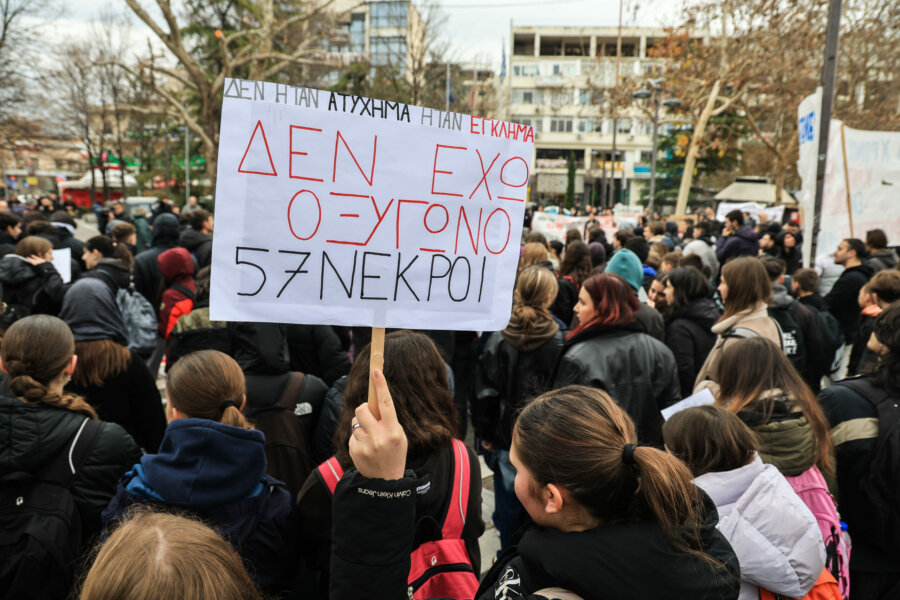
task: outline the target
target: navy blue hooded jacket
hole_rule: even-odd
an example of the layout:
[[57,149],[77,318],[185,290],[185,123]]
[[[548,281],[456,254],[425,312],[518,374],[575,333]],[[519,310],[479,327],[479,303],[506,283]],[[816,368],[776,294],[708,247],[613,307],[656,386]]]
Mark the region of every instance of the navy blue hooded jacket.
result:
[[282,483],[267,476],[263,433],[223,424],[208,419],[186,418],[173,421],[168,426],[158,454],[146,454],[119,483],[116,494],[102,515],[104,526],[123,515],[132,504],[148,505],[155,510],[172,509],[192,513],[218,531],[241,554],[251,575],[265,593],[276,593],[289,587],[295,554],[291,548],[294,537],[293,500]]

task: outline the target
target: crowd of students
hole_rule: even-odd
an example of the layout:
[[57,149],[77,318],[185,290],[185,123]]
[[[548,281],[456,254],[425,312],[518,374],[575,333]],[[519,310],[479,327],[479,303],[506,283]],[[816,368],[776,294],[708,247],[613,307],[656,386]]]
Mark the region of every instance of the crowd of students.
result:
[[[212,216],[198,207],[176,216],[163,205],[148,221],[145,249],[127,212],[115,209],[103,234],[75,247],[70,216],[0,213],[3,297],[0,399],[0,595],[5,598],[399,598],[817,598],[890,599],[900,597],[900,509],[897,505],[900,409],[900,270],[882,231],[842,241],[831,264],[802,269],[798,224],[752,223],[742,214],[621,228],[610,241],[596,224],[568,232],[565,246],[525,231],[508,327],[498,332],[391,331],[385,338],[383,370],[370,371],[368,332],[361,328],[212,321],[208,313]],[[62,243],[73,248],[73,280],[65,284],[49,260]],[[483,516],[480,453],[493,473],[494,514]],[[478,542],[490,515],[500,536],[499,556],[482,556]],[[706,394],[708,404],[668,414],[667,409],[693,394]],[[165,359],[165,395],[160,396],[156,374]],[[471,422],[474,444],[463,443]]]

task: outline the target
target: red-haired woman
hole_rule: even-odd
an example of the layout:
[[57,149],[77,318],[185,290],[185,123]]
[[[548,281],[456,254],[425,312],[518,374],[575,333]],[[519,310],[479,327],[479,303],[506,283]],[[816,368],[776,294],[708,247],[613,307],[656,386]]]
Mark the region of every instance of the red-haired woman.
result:
[[660,410],[681,399],[676,362],[672,353],[664,344],[643,332],[643,328],[635,321],[640,304],[628,284],[619,275],[602,273],[587,279],[582,285],[575,309],[579,322],[578,327],[568,334],[562,356],[557,366],[553,388],[572,384],[585,385],[606,390],[635,422],[640,440],[644,443],[662,446],[661,426],[663,421]]

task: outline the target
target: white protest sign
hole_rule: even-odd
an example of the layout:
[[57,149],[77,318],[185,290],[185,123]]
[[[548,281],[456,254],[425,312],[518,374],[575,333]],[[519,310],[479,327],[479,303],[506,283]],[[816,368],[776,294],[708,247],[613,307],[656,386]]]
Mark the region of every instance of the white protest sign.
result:
[[720,222],[724,223],[726,215],[733,210],[739,210],[743,213],[749,214],[750,218],[756,220],[757,217],[762,207],[758,203],[752,202],[741,203],[727,202],[720,202],[717,208],[716,215],[716,219]]
[[716,401],[714,397],[708,388],[704,388],[703,390],[680,401],[660,411],[665,421],[668,420],[676,413],[690,408],[712,404]]
[[68,248],[52,250],[53,259],[51,260],[54,267],[59,273],[64,283],[69,283],[71,280],[71,249]]
[[[797,165],[797,169],[802,181],[802,186],[797,198],[807,217],[805,222],[811,225],[814,212],[814,204],[815,198],[822,97],[823,92],[820,86],[815,93],[805,98],[798,106],[798,141],[799,149]],[[802,251],[806,264],[809,264],[812,241],[812,228],[808,227],[808,235],[804,236]]]
[[437,110],[274,83],[226,79],[220,135],[210,311],[212,319],[462,330],[499,330],[508,324],[530,168],[533,142],[533,128]]
[[[867,231],[878,228],[884,231],[890,244],[896,244],[900,237],[900,133],[858,130],[842,126],[840,121],[832,120],[824,185],[817,258],[834,252],[841,240],[850,237],[865,239]],[[850,210],[848,215],[848,185],[849,184]],[[844,167],[844,149],[846,149],[846,173]]]
[[583,233],[585,225],[588,221],[588,217],[574,217],[541,211],[536,213],[532,216],[531,227],[533,232],[542,233],[548,241],[555,240],[565,242],[566,232],[571,229],[575,229]]

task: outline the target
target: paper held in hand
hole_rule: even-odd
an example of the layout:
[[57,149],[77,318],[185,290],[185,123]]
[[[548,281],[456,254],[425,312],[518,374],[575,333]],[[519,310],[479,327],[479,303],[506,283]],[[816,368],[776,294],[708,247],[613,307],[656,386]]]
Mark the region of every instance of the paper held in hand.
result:
[[228,79],[225,85],[220,136],[210,311],[212,319],[407,328],[493,331],[505,327],[509,318],[532,158],[533,132],[531,127],[415,106],[271,83]]

